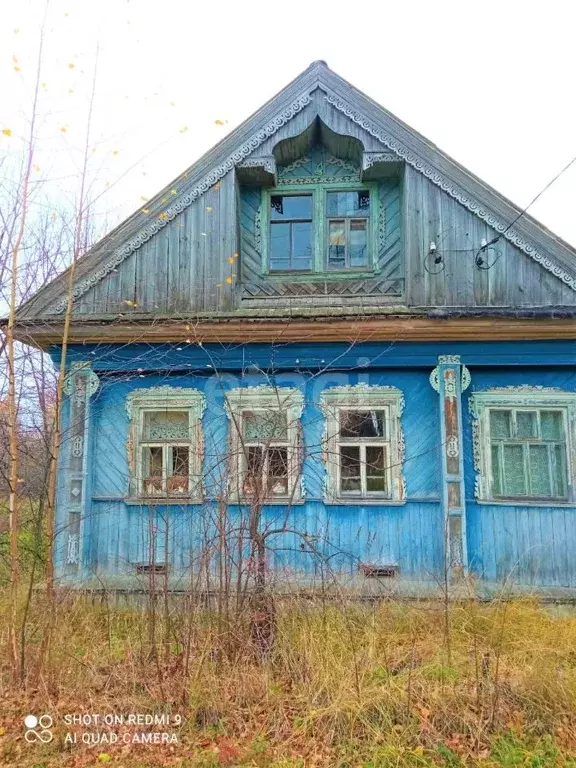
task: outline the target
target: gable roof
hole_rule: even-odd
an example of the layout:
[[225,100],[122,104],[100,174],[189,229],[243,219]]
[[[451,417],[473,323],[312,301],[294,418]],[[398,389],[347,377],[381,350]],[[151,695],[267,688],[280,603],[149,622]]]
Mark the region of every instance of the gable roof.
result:
[[[521,210],[418,133],[331,70],[324,61],[315,61],[308,68],[146,204],[150,213],[144,223],[140,208],[88,251],[77,263],[73,294],[75,299],[79,298],[213,186],[235,166],[243,162],[265,141],[311,103],[311,94],[319,88],[327,102],[374,137],[389,151],[411,166],[567,285],[576,291],[576,250],[529,215],[524,214],[515,222]],[[32,320],[61,315],[65,308],[69,270],[41,289],[18,310],[18,320]],[[175,197],[170,196],[175,186],[181,192]],[[173,200],[167,207],[165,202],[167,196]]]

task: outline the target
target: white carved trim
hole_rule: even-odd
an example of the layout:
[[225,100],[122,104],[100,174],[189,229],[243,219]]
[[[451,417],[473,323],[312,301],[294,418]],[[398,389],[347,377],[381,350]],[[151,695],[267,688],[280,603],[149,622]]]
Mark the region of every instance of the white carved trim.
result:
[[[127,243],[115,251],[112,257],[96,271],[77,284],[72,293],[74,301],[83,295],[189,206],[237,165],[245,161],[251,153],[310,103],[312,92],[318,88],[324,92],[326,101],[377,139],[399,157],[452,197],[559,279],[576,291],[576,279],[557,264],[553,264],[547,256],[541,253],[517,232],[485,209],[456,184],[425,163],[421,158],[377,125],[351,107],[346,101],[322,84],[314,84],[288,107],[237,149],[222,163],[217,166],[195,186],[163,211],[163,216],[150,221]],[[55,304],[52,310],[57,313],[63,312],[67,305],[67,296]]]
[[380,499],[384,505],[387,500],[404,501],[406,496],[406,486],[402,471],[405,451],[404,437],[401,425],[401,416],[404,406],[404,397],[402,391],[392,386],[374,386],[361,383],[353,386],[338,386],[325,389],[320,395],[320,408],[325,417],[325,426],[323,442],[323,454],[326,472],[324,485],[326,502],[364,502],[366,498],[348,496],[340,497],[338,493],[338,474],[337,447],[339,428],[339,408],[387,408],[389,415],[389,431],[388,452],[390,467],[389,477],[391,492],[390,496],[382,497],[372,495],[367,498],[376,500]]
[[455,183],[447,179],[434,168],[428,165],[417,155],[406,147],[397,139],[393,137],[349,105],[345,100],[338,96],[325,86],[320,84],[320,89],[324,92],[327,102],[385,145],[416,170],[474,214],[484,221],[499,234],[512,243],[560,280],[576,291],[576,278],[571,275],[560,266],[551,262],[547,256],[541,253],[528,242],[513,228],[509,229],[509,222],[503,222],[483,207]]
[[[475,487],[476,498],[483,501],[494,501],[492,491],[489,420],[489,408],[498,406],[512,408],[532,407],[537,409],[556,408],[566,409],[567,431],[566,438],[569,500],[574,501],[576,497],[576,393],[540,386],[526,385],[491,388],[483,391],[474,392],[469,401],[469,411],[472,417],[472,428],[474,467],[476,472]],[[542,498],[541,505],[548,506],[547,500]],[[522,504],[522,500],[514,503]]]
[[[311,92],[315,89],[311,89],[295,100],[277,116],[262,128],[236,150],[223,162],[217,166],[195,186],[164,209],[162,217],[156,216],[153,221],[148,221],[131,240],[115,251],[111,258],[95,272],[76,285],[71,295],[75,301],[83,295],[164,227],[221,179],[238,164],[246,159],[250,154],[288,122],[311,102]],[[64,312],[69,298],[65,297],[52,308],[55,313]]]

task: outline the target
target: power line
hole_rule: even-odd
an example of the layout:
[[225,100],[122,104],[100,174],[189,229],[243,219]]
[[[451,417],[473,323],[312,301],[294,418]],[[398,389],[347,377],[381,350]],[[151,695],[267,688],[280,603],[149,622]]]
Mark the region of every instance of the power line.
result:
[[545,186],[529,203],[513,220],[506,228],[506,229],[491,240],[480,247],[477,252],[475,258],[477,266],[482,267],[484,261],[480,258],[480,254],[499,241],[527,212],[538,199],[576,162],[576,156],[570,160],[568,164],[561,169]]

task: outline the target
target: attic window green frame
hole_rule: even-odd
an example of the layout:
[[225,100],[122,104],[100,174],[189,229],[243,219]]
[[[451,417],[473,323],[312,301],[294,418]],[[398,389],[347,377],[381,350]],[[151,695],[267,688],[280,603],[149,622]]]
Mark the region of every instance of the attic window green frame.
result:
[[[270,279],[278,278],[284,280],[288,276],[292,279],[308,280],[312,277],[320,276],[326,279],[335,279],[367,276],[375,273],[378,256],[378,234],[379,202],[378,187],[377,183],[349,182],[296,185],[282,185],[262,190],[261,211],[262,251],[262,275]],[[312,197],[312,252],[310,269],[302,270],[293,269],[281,270],[270,269],[270,241],[272,222],[271,211],[272,197],[308,195]],[[348,266],[338,269],[328,267],[328,240],[329,222],[338,219],[345,220],[347,232],[349,228],[348,220],[359,220],[363,218],[367,219],[366,239],[368,251],[367,266],[357,267]],[[334,216],[328,214],[327,193],[340,191],[346,192],[355,191],[368,191],[370,202],[366,217],[358,216]],[[349,265],[350,261],[347,253],[345,262]]]

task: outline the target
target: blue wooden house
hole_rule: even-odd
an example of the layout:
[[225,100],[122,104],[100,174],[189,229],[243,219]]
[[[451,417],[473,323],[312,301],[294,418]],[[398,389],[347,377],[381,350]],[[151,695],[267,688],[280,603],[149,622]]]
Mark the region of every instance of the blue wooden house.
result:
[[[576,251],[318,60],[82,258],[74,274],[57,505],[55,565],[60,584],[135,589],[155,573],[177,591],[261,577],[281,587],[337,583],[359,589],[430,595],[447,583],[490,592],[500,587],[554,594],[576,588]],[[69,276],[67,272],[40,291],[18,313],[18,337],[47,351],[57,366],[61,363]]]

